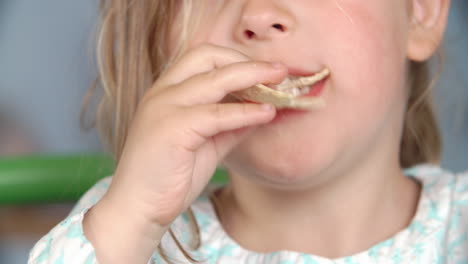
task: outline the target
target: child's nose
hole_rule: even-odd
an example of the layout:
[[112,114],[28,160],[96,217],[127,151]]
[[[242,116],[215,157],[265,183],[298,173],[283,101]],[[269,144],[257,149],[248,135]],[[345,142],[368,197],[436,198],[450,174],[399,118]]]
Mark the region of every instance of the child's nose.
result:
[[271,40],[283,37],[289,34],[292,29],[294,20],[290,13],[288,13],[285,9],[278,6],[272,0],[247,0],[242,8],[238,29],[236,31],[237,36],[241,41],[260,40]]

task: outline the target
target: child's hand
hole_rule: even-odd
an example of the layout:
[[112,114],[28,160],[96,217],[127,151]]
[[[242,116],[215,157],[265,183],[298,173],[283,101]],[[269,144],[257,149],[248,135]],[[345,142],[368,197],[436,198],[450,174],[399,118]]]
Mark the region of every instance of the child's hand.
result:
[[[129,232],[141,232],[153,242],[161,238],[150,237],[151,230],[154,226],[166,227],[193,202],[207,184],[214,172],[218,163],[246,134],[253,127],[271,121],[275,115],[275,109],[257,104],[241,103],[222,104],[218,103],[230,92],[241,90],[259,83],[280,83],[287,74],[287,69],[281,65],[264,62],[254,62],[244,55],[234,50],[211,45],[204,45],[187,53],[162,76],[145,95],[138,108],[111,185],[106,195],[90,212],[85,220],[85,230],[95,243],[108,247],[105,243],[96,243],[96,233],[104,229],[112,233],[112,228],[108,226],[118,214],[120,221],[129,223]],[[123,229],[122,225],[113,229]]]
[[275,110],[258,104],[237,103],[225,104],[219,103],[228,93],[244,89],[259,83],[280,82],[286,76],[286,68],[281,65],[274,67],[271,63],[251,61],[244,55],[234,50],[206,44],[186,54],[156,82],[144,97],[139,106],[111,187],[111,193],[119,201],[125,200],[128,205],[139,210],[137,213],[163,226],[168,225],[193,202],[209,181],[215,170],[218,163],[241,139],[249,127],[270,122],[275,115]]
[[162,76],[145,95],[140,104],[131,126],[121,159],[118,163],[113,181],[105,198],[114,208],[118,208],[123,212],[138,215],[150,223],[167,226],[194,201],[209,181],[215,170],[218,163],[246,134],[253,126],[267,123],[275,117],[275,109],[257,104],[239,103],[220,104],[219,102],[229,93],[247,88],[259,83],[277,83],[282,81],[287,73],[287,69],[281,65],[264,62],[254,62],[244,55],[234,50],[211,45],[204,45],[187,53]]

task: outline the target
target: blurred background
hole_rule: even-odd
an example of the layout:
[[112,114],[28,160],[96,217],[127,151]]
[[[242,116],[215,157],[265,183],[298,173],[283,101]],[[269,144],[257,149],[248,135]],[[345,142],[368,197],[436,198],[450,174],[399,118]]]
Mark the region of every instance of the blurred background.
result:
[[[83,133],[79,126],[79,114],[83,96],[96,76],[96,66],[93,59],[94,47],[94,36],[97,14],[97,0],[44,0],[40,1],[24,0],[0,0],[0,158],[14,155],[32,153],[51,153],[60,154],[102,151],[96,131]],[[468,1],[454,0],[444,46],[446,58],[444,73],[435,90],[438,113],[444,141],[443,166],[454,171],[468,170],[468,75],[465,71],[468,67],[468,35],[466,29],[468,25]],[[0,205],[0,263],[26,263],[28,252],[35,242],[66,215],[72,205],[68,203],[21,206]]]
[[[18,154],[35,153],[51,153],[60,155],[67,153],[95,152],[101,150],[96,130],[85,133],[80,131],[79,114],[83,96],[96,76],[96,67],[93,59],[94,43],[93,36],[95,31],[97,18],[97,0],[43,0],[39,1],[27,0],[0,0],[0,156],[4,157]],[[64,217],[72,207],[71,203],[12,206],[0,204],[0,263],[7,264],[26,263],[29,251],[33,244]]]

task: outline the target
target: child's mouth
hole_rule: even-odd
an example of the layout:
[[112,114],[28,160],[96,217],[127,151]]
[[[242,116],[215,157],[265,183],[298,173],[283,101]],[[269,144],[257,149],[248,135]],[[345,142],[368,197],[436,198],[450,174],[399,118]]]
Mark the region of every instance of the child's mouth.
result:
[[[303,109],[284,108],[282,109],[278,109],[277,114],[273,121],[272,122],[273,124],[281,122],[282,120],[286,120],[291,118],[292,117],[299,117],[308,113],[310,112]],[[307,97],[311,99],[318,100],[324,100],[320,98],[320,97],[325,89],[328,78],[325,78],[316,83],[312,85],[311,86],[309,92],[306,94],[301,95],[301,98],[303,98],[307,99]]]
[[311,75],[307,76],[295,76],[291,75],[288,77],[281,83],[277,85],[269,85],[270,88],[289,94],[295,97],[310,96],[316,97],[319,96],[323,87],[322,83],[326,80],[330,73],[328,69],[324,68],[321,72]]
[[325,106],[325,101],[321,98],[319,96],[324,85],[320,85],[321,81],[323,84],[330,74],[330,72],[326,67],[323,70],[315,74],[309,74],[309,76],[297,70],[289,70],[290,76],[284,80],[281,84],[267,86],[262,84],[259,84],[249,88],[230,94],[232,95],[240,100],[261,103],[268,103],[273,105],[278,109],[289,109],[312,110],[321,108]]

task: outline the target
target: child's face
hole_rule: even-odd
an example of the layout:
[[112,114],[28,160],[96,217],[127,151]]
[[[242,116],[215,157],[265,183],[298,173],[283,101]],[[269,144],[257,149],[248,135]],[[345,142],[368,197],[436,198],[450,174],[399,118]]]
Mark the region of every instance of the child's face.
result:
[[[208,0],[207,11],[202,20],[200,27],[190,45],[194,46],[206,42],[235,49],[242,52],[256,60],[279,61],[291,68],[300,69],[307,72],[318,72],[324,67],[331,69],[331,76],[327,81],[322,95],[327,104],[325,108],[300,114],[290,114],[258,129],[230,153],[223,163],[235,173],[256,177],[267,182],[281,184],[313,184],[323,180],[328,175],[338,175],[359,165],[383,162],[398,163],[398,150],[405,106],[407,49],[409,17],[409,5],[407,0],[257,0]],[[273,23],[281,25],[282,30],[272,27]],[[247,30],[254,33],[248,37]],[[277,116],[282,116],[281,110]]]

